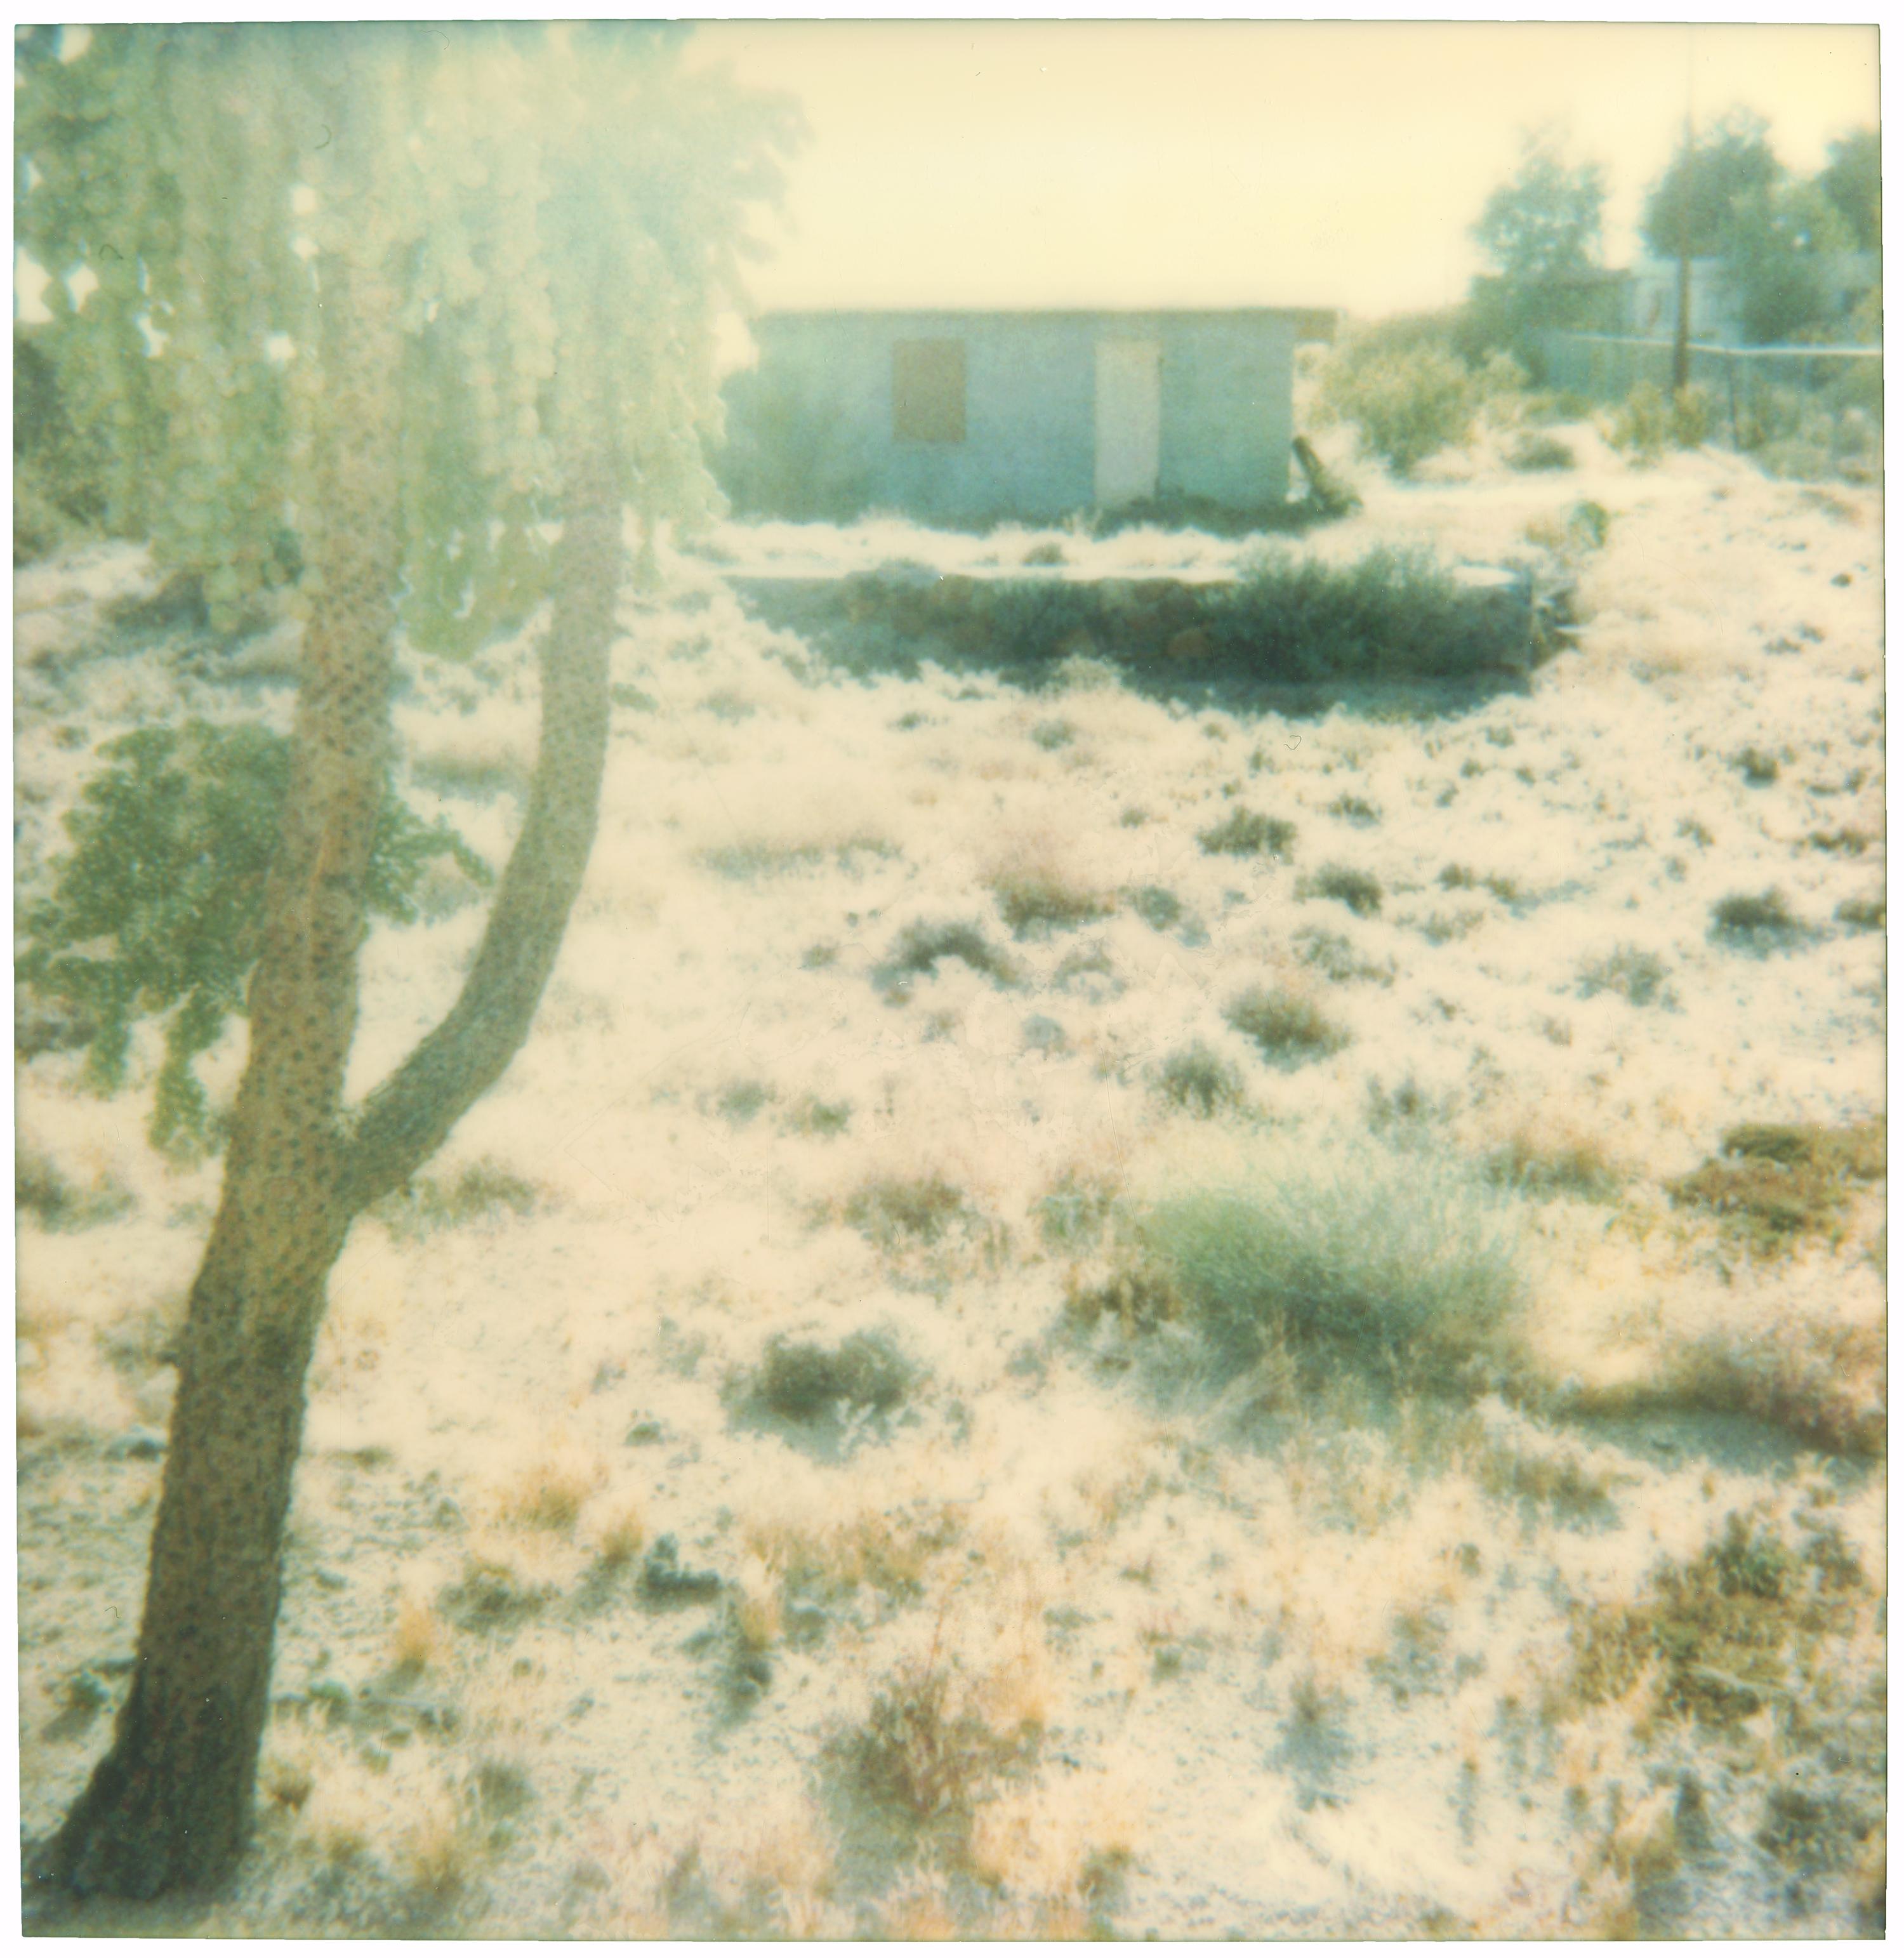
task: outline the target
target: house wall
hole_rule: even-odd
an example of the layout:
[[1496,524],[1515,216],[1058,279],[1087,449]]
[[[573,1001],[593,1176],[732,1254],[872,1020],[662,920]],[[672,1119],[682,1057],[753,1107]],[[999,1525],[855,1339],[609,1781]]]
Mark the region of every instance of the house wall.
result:
[[[923,312],[776,314],[756,323],[759,368],[730,388],[730,421],[739,434],[762,401],[774,401],[814,451],[813,467],[857,480],[870,507],[895,509],[927,520],[968,521],[1010,516],[1045,521],[1091,507],[1095,494],[1096,349],[1101,337],[1154,339],[1161,343],[1159,495],[1195,496],[1243,508],[1281,499],[1287,493],[1296,315],[1272,313],[994,313]],[[960,339],[966,347],[966,433],[962,442],[895,440],[892,420],[892,346],[901,339]]]

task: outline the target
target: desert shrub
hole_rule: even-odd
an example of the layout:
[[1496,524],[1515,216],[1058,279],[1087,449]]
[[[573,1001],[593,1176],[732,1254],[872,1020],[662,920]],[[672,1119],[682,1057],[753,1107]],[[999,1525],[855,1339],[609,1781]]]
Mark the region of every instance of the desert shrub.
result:
[[853,1105],[848,1101],[830,1103],[810,1094],[803,1096],[785,1118],[785,1127],[791,1133],[831,1137],[844,1133],[850,1124]]
[[1104,914],[1112,906],[1100,892],[1073,882],[1051,867],[1028,864],[1000,871],[989,882],[1007,927],[1021,937],[1030,930],[1071,928]]
[[1748,785],[1755,787],[1769,786],[1777,781],[1779,772],[1779,763],[1777,757],[1757,747],[1748,745],[1731,757],[1731,765],[1739,771]]
[[1379,809],[1364,798],[1345,792],[1335,798],[1328,806],[1328,813],[1359,826],[1371,826],[1381,822],[1381,813]]
[[950,1225],[965,1214],[963,1193],[942,1177],[935,1175],[915,1178],[874,1177],[847,1197],[843,1212],[846,1221],[863,1233],[873,1244],[889,1247],[907,1238],[929,1244],[938,1242]]
[[[209,1106],[193,1063],[218,1040],[230,1015],[243,1012],[246,984],[262,939],[265,879],[275,850],[290,767],[290,740],[259,726],[192,721],[179,728],[144,728],[102,746],[105,767],[92,776],[65,822],[74,848],[56,865],[52,895],[29,909],[19,976],[46,998],[66,1002],[92,1023],[84,1079],[97,1092],[109,1093],[123,1085],[133,1025],[139,1019],[169,1015],[149,1133],[154,1145],[196,1152],[212,1140]],[[426,824],[390,790],[381,805],[366,891],[370,911],[404,924],[420,916],[419,888],[432,864],[443,858],[479,887],[493,881],[487,866],[445,822]]]
[[74,1184],[51,1157],[23,1141],[16,1149],[16,1209],[20,1212],[33,1214],[49,1231],[77,1231],[115,1220],[135,1208],[135,1199],[113,1177],[103,1174],[84,1188]]
[[867,1792],[897,1804],[918,1823],[947,1812],[966,1812],[981,1789],[1023,1751],[1016,1738],[1000,1736],[966,1700],[960,1681],[945,1665],[927,1663],[902,1667],[876,1696],[863,1727],[841,1738],[837,1744]]
[[1192,1319],[1234,1363],[1252,1364],[1278,1332],[1338,1341],[1364,1349],[1456,1358],[1477,1351],[1524,1297],[1517,1205],[1467,1171],[1424,1155],[1361,1142],[1321,1157],[1313,1150],[1262,1151],[1234,1178],[1164,1196],[1139,1222],[1142,1244],[1182,1290]]
[[1813,1124],[1744,1124],[1723,1136],[1720,1154],[1668,1187],[1674,1203],[1713,1212],[1727,1232],[1758,1256],[1776,1256],[1804,1235],[1831,1234],[1839,1225],[1854,1183],[1875,1181],[1886,1174],[1886,1137],[1881,1120],[1839,1129]]
[[1285,819],[1272,818],[1238,806],[1221,822],[1198,832],[1199,845],[1205,854],[1237,855],[1262,854],[1286,858],[1295,837],[1295,824]]
[[957,957],[974,970],[1004,984],[1015,979],[1015,969],[1007,955],[992,946],[975,922],[930,923],[919,920],[904,928],[874,977],[889,990],[901,990],[911,976],[935,974],[939,959]]
[[1345,936],[1308,927],[1297,934],[1296,943],[1302,958],[1333,982],[1340,983],[1369,979],[1386,985],[1392,984],[1396,972],[1392,962],[1379,964],[1363,956]]
[[1758,1515],[1733,1512],[1720,1538],[1690,1564],[1663,1558],[1635,1602],[1579,1607],[1574,1617],[1573,1696],[1589,1706],[1625,1697],[1652,1666],[1661,1668],[1655,1695],[1662,1712],[1692,1717],[1703,1726],[1727,1728],[1788,1697],[1789,1680],[1809,1678],[1811,1660],[1821,1640],[1845,1630],[1870,1583],[1835,1530],[1823,1530],[1795,1545],[1776,1522]]
[[1528,432],[1520,436],[1507,452],[1506,461],[1512,469],[1525,473],[1564,470],[1576,467],[1577,458],[1571,445],[1557,436],[1546,433]]
[[1373,916],[1380,911],[1384,892],[1380,881],[1371,874],[1339,865],[1329,865],[1300,881],[1297,886],[1298,897],[1319,897],[1342,902],[1358,916]]
[[1077,730],[1073,724],[1060,718],[1040,721],[1031,730],[1031,738],[1034,744],[1047,752],[1054,752],[1072,744],[1076,739]]
[[1429,344],[1396,351],[1367,342],[1345,348],[1325,375],[1321,398],[1326,410],[1354,426],[1364,449],[1381,458],[1396,475],[1405,477],[1421,462],[1441,449],[1468,439],[1476,407],[1475,386],[1465,366],[1453,354]]
[[1204,623],[1215,652],[1266,678],[1300,681],[1352,676],[1399,679],[1454,676],[1511,662],[1525,652],[1528,622],[1515,608],[1461,585],[1430,550],[1377,548],[1351,566],[1339,567],[1266,547],[1244,556],[1236,586],[1205,607]]
[[1438,873],[1437,882],[1444,890],[1484,889],[1506,905],[1513,905],[1522,902],[1525,895],[1516,879],[1501,874],[1479,875],[1465,865],[1450,863]]
[[16,328],[14,335],[14,561],[17,567],[65,544],[104,533],[108,521],[109,456],[105,432],[73,414],[52,358],[33,334]]
[[1199,1040],[1167,1057],[1159,1068],[1158,1088],[1169,1101],[1208,1118],[1221,1108],[1240,1104],[1244,1085],[1240,1072]]
[[913,1383],[914,1370],[887,1338],[878,1333],[854,1333],[834,1348],[778,1338],[770,1342],[755,1377],[751,1397],[762,1409],[796,1423],[816,1421],[844,1410],[888,1413],[904,1399]]
[[1054,1248],[1073,1252],[1087,1249],[1098,1240],[1110,1214],[1115,1196],[1114,1184],[1073,1171],[1067,1173],[1032,1206],[1042,1240]]
[[1604,991],[1615,991],[1635,1006],[1644,1007],[1658,1000],[1662,1004],[1671,1004],[1672,995],[1665,985],[1669,968],[1658,955],[1633,946],[1620,946],[1601,957],[1589,961],[1581,969],[1579,984],[1582,996],[1589,997]]
[[1671,411],[1665,394],[1655,382],[1640,382],[1601,422],[1602,433],[1610,445],[1627,454],[1636,465],[1657,462],[1668,445],[1671,432]]
[[1619,1195],[1625,1179],[1603,1142],[1589,1136],[1570,1134],[1544,1135],[1536,1130],[1521,1128],[1485,1157],[1482,1171],[1490,1182],[1535,1196],[1568,1195],[1598,1202],[1611,1202]]
[[1567,533],[1579,550],[1603,548],[1611,532],[1611,515],[1604,505],[1591,499],[1583,499],[1573,505],[1567,520]]
[[1883,1453],[1888,1434],[1885,1386],[1885,1331],[1881,1322],[1858,1323],[1781,1315],[1773,1323],[1745,1327],[1717,1326],[1672,1355],[1668,1369],[1671,1396],[1683,1404],[1745,1416],[1783,1429],[1808,1446],[1841,1455],[1869,1457]]
[[1499,426],[1516,426],[1526,409],[1530,378],[1525,368],[1512,354],[1497,348],[1486,355],[1473,382],[1486,418]]
[[1225,1019],[1256,1044],[1266,1060],[1286,1069],[1329,1056],[1348,1044],[1350,1035],[1327,1019],[1310,1000],[1285,989],[1252,987],[1234,998],[1224,1009]]
[[1703,385],[1694,383],[1677,390],[1672,397],[1668,417],[1668,433],[1673,445],[1683,448],[1696,448],[1710,439],[1718,420],[1719,404],[1712,391]]
[[505,1212],[521,1218],[533,1213],[542,1195],[536,1186],[486,1158],[467,1165],[451,1180],[420,1175],[373,1206],[372,1212],[399,1241],[412,1241]]
[[1843,901],[1836,908],[1833,917],[1853,930],[1883,932],[1886,928],[1887,908],[1885,898],[1880,897],[1873,899],[1852,899]]
[[1736,948],[1761,953],[1797,943],[1810,936],[1808,930],[1792,911],[1782,892],[1769,887],[1760,894],[1734,893],[1719,899],[1712,907],[1712,937]]
[[1167,930],[1181,922],[1185,916],[1183,905],[1174,892],[1162,886],[1150,886],[1139,888],[1129,893],[1129,901],[1133,911],[1155,930]]

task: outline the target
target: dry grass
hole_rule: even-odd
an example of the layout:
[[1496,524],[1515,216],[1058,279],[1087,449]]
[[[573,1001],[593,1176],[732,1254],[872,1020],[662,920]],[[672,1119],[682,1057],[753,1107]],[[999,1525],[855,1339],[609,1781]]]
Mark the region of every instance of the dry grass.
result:
[[1728,1131],[1719,1154],[1671,1186],[1674,1202],[1716,1213],[1726,1232],[1760,1257],[1776,1256],[1805,1236],[1831,1236],[1838,1231],[1852,1194],[1852,1186],[1882,1180],[1886,1171],[1884,1124],[1876,1120],[1836,1129],[1816,1124],[1744,1124]]

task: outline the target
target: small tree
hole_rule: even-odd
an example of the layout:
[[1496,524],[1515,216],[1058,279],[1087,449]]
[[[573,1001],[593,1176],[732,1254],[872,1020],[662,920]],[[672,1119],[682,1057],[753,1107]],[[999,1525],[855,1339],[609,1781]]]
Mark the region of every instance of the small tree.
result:
[[1881,250],[1881,155],[1880,137],[1877,130],[1860,128],[1829,144],[1826,165],[1814,181],[1839,212],[1849,229],[1851,245],[1858,250]]
[[1472,233],[1500,276],[1522,288],[1589,271],[1596,266],[1607,190],[1605,170],[1597,162],[1568,163],[1558,133],[1550,128],[1523,133],[1519,163],[1513,177],[1493,192]]
[[1765,119],[1748,109],[1735,106],[1716,122],[1703,139],[1684,144],[1668,167],[1650,188],[1643,211],[1640,230],[1649,249],[1662,258],[1711,255],[1722,249],[1736,199],[1751,194],[1770,192],[1783,173],[1769,141]]
[[[631,500],[648,521],[710,507],[699,439],[714,419],[713,312],[734,290],[748,204],[775,189],[787,112],[683,66],[680,30],[372,27],[98,28],[76,59],[55,33],[30,32],[17,52],[21,242],[52,273],[49,341],[74,413],[113,432],[106,491],[115,529],[152,535],[159,561],[201,577],[215,622],[233,623],[297,561],[303,670],[248,993],[249,1057],[230,1121],[223,1190],[189,1304],[135,1670],[111,1749],[36,1867],[41,1880],[133,1898],[221,1879],[247,1839],[280,1590],[283,1532],[327,1278],[357,1215],[411,1174],[511,1062],[550,972],[591,848],[607,743],[608,659]],[[342,1103],[387,768],[396,631],[454,653],[548,595],[553,603],[540,651],[543,730],[524,819],[463,991],[444,1019],[360,1107]],[[98,283],[77,306],[65,280],[83,267]]]

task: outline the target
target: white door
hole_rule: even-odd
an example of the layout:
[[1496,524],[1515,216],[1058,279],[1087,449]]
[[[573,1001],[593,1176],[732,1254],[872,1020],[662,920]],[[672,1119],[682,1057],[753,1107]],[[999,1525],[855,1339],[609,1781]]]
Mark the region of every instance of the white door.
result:
[[1155,497],[1158,489],[1161,424],[1161,343],[1154,340],[1108,339],[1098,342],[1096,363],[1096,445],[1095,496],[1098,505],[1108,508]]

